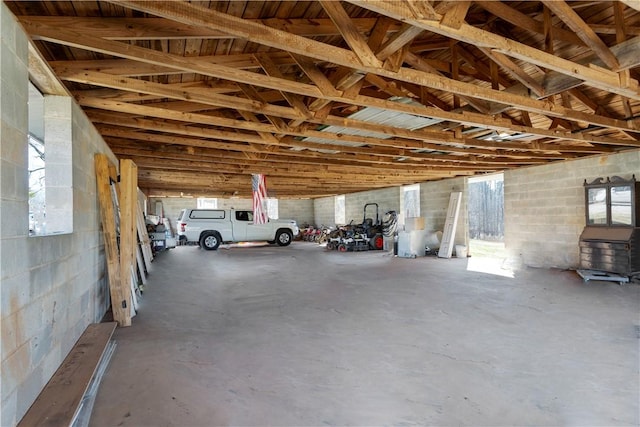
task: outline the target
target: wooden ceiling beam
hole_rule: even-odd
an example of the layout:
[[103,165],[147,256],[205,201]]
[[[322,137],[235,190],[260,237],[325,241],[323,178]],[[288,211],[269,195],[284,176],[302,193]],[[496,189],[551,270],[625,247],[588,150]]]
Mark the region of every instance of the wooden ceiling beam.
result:
[[[350,162],[366,163],[384,166],[388,165],[398,169],[417,168],[427,166],[448,165],[455,166],[464,164],[485,165],[530,164],[538,164],[552,160],[563,159],[574,157],[568,154],[558,155],[549,154],[533,155],[505,154],[504,150],[497,151],[479,150],[470,149],[454,155],[443,152],[407,152],[402,155],[395,154],[390,156],[379,154],[372,150],[368,152],[349,153],[349,149],[336,153],[322,153],[315,151],[291,151],[284,145],[272,148],[238,144],[227,144],[213,141],[209,143],[186,138],[166,137],[157,134],[147,135],[136,132],[129,132],[106,128],[104,137],[113,136],[151,143],[165,143],[190,147],[191,152],[200,152],[202,155],[212,153],[216,156],[223,156],[222,152],[214,151],[219,149],[245,153],[260,153],[269,156],[262,159],[278,162],[282,160],[272,157],[276,155],[286,157],[281,161],[322,163],[327,159],[333,161],[338,160]],[[229,153],[228,157],[237,158],[236,153]],[[290,138],[289,143],[295,146],[296,141]],[[175,149],[187,149],[184,147]]]
[[[148,17],[143,18],[127,17],[118,18],[100,17],[58,16],[30,16],[25,15],[16,17],[22,22],[40,23],[60,27],[72,27],[79,31],[99,37],[112,40],[173,40],[196,39],[228,39],[232,37],[228,33],[186,25],[162,18]],[[248,20],[294,34],[307,37],[332,36],[341,34],[331,19],[289,19],[269,18]],[[377,18],[352,18],[351,20],[357,31],[362,34],[368,33],[374,26]],[[389,33],[393,34],[401,29],[401,24],[396,22],[388,28]]]
[[[510,23],[519,28],[524,29],[533,33],[544,35],[544,24],[540,21],[534,19],[528,16],[516,9],[501,1],[483,1],[476,4],[501,19]],[[584,41],[573,32],[560,28],[554,28],[554,35],[560,40],[568,42],[576,45],[585,46]]]
[[[324,184],[335,186],[344,185],[348,175],[344,174],[340,175],[334,174],[323,179],[323,183],[319,183],[313,176],[302,176],[287,174],[269,174],[269,182],[281,188],[302,185],[307,185],[312,187],[321,188]],[[172,171],[171,178],[174,182],[179,180],[185,183],[191,182],[197,184],[209,182],[242,183],[250,183],[250,177],[246,174],[225,173],[220,175],[200,174],[195,171],[186,170],[182,171]],[[365,187],[374,184],[380,185],[382,181],[378,175],[374,176],[368,176],[364,175],[356,182],[351,182],[348,184],[358,187]],[[161,181],[165,178],[162,169],[156,168],[150,168],[140,173],[140,176]],[[398,177],[388,177],[391,183],[406,181],[406,178]]]
[[[416,149],[439,149],[444,151],[463,152],[463,147],[474,147],[485,148],[490,144],[486,141],[481,141],[470,138],[459,138],[453,133],[446,134],[441,131],[395,129],[395,135],[413,139],[417,139],[421,141],[399,140],[395,138],[385,139],[332,133],[312,130],[278,129],[270,124],[234,120],[193,113],[185,113],[144,105],[130,104],[100,99],[95,99],[79,97],[78,102],[84,106],[131,114],[143,115],[168,120],[175,120],[207,125],[222,126],[245,131],[289,134],[289,136],[322,138],[331,141],[342,141],[377,146]],[[334,124],[330,119],[327,123],[337,125],[377,131],[383,133],[388,127],[349,119],[337,119]],[[237,140],[247,140],[249,136],[235,133],[215,130],[221,135],[226,135]],[[516,143],[506,144],[500,147],[506,149],[510,148],[528,151],[530,146]],[[459,150],[445,145],[462,146]],[[444,144],[445,146],[437,148],[432,144]],[[133,120],[134,126],[139,126],[139,121]],[[252,142],[261,143],[261,139],[253,139]],[[318,149],[323,144],[318,144]]]
[[[307,119],[311,117],[311,113],[299,95],[289,93],[285,91],[280,91],[283,96],[300,117]],[[284,77],[275,63],[271,61],[269,56],[258,52],[255,56],[265,73],[269,76],[285,80]]]
[[[193,58],[186,58],[138,47],[78,34],[69,29],[29,28],[30,32],[48,40],[93,49],[110,54],[153,63],[161,63],[184,70],[270,88],[320,98],[324,96],[316,86],[280,79],[209,63],[203,63]],[[503,91],[496,91],[430,74],[413,70],[402,69],[421,73],[408,81],[417,80],[421,85],[452,89],[461,84],[469,87],[464,93],[470,93],[474,97],[485,99],[485,93],[494,93],[493,100],[527,110],[558,117],[624,130],[634,130],[634,123],[586,114],[517,95],[509,94]],[[448,114],[438,109],[429,107],[411,108],[403,104],[386,101],[383,108],[397,111],[411,109],[418,115],[443,118],[447,120],[456,120],[456,114]],[[337,101],[368,106],[373,98],[357,96],[351,99],[343,97],[331,99]],[[492,126],[492,120],[478,114],[476,124],[480,123],[484,126]],[[457,121],[465,120],[470,115],[466,114],[464,116],[458,115]],[[438,82],[430,82],[431,78],[436,78]]]
[[[342,96],[349,96],[350,93],[359,92],[362,86],[361,81],[366,74],[361,71],[344,66],[340,66],[332,77],[334,81],[333,85],[338,90],[342,92]],[[383,41],[386,36],[388,27],[391,25],[391,20],[385,17],[377,19],[377,20],[370,33],[367,43],[371,50],[378,50]],[[324,98],[315,100],[310,103],[310,110],[318,112],[331,107],[333,100],[325,97]]]
[[317,66],[313,60],[304,56],[292,53],[291,56],[296,63],[305,74],[316,86],[323,94],[326,97],[337,97],[341,96],[341,92],[337,90],[326,76]]
[[559,0],[541,0],[545,5],[570,28],[571,28],[582,41],[593,50],[598,57],[611,69],[615,72],[619,70],[620,65],[617,59],[606,44],[600,38],[565,1]]
[[92,50],[106,54],[135,60],[155,65],[168,67],[187,72],[195,73],[216,78],[222,78],[227,80],[266,87],[276,90],[283,90],[308,96],[319,97],[323,94],[314,86],[283,79],[273,78],[248,71],[210,62],[197,57],[184,57],[137,46],[125,44],[121,42],[97,38],[90,35],[82,34],[70,29],[53,28],[40,25],[26,24],[28,31],[39,39],[67,45],[83,49]]
[[539,97],[544,96],[544,87],[526,72],[517,64],[507,56],[499,52],[481,47],[479,49],[490,59],[499,66],[513,78],[534,92]]
[[[104,113],[89,110],[87,113],[92,120],[112,124],[173,133],[206,138],[210,137],[212,130],[208,129],[169,123],[162,121],[144,119]],[[566,139],[558,137],[566,135],[569,139],[582,145],[581,147],[573,144],[564,144],[548,145],[550,151],[582,152],[607,152],[608,148],[601,145],[638,146],[636,142],[604,137],[591,137],[585,140],[580,132],[574,134],[561,130],[538,130],[542,135],[554,139]],[[377,138],[358,137],[342,134],[343,135],[329,137],[335,140],[376,146],[416,149],[428,149],[432,147],[426,141],[418,142],[393,138],[384,140]],[[466,147],[491,148],[495,147],[495,143],[468,138],[461,140],[452,134],[449,138],[446,133],[439,131],[427,132],[423,131],[422,135],[435,144],[450,144],[451,147],[441,147],[446,150],[455,151],[456,146],[461,148]],[[253,133],[215,129],[216,137],[234,141],[260,142],[261,138]],[[500,148],[526,151],[530,150],[539,151],[536,145],[516,142],[500,142]],[[293,136],[303,136],[308,135],[325,139],[330,136],[322,132],[316,132],[311,135],[307,132],[295,133]],[[526,133],[529,128],[524,126],[516,126],[513,130]],[[163,119],[163,111],[158,111],[156,115]],[[596,146],[589,147],[588,143],[596,143]],[[505,127],[504,131],[511,130]]]
[[[104,73],[89,71],[77,73],[68,73],[63,70],[58,70],[59,77],[64,80],[78,82],[127,91],[131,92],[142,93],[179,100],[208,105],[214,107],[221,107],[271,115],[293,119],[305,118],[301,113],[290,107],[283,107],[259,101],[217,93],[216,91],[205,88],[199,88],[193,89],[182,86],[177,86],[124,77],[114,76]],[[84,94],[78,96],[84,97]],[[118,101],[108,100],[114,102]]]
[[[405,57],[406,62],[412,65],[416,69],[424,72],[431,73],[441,76],[444,74],[435,69],[430,65],[424,61],[418,56],[410,52]],[[474,108],[481,113],[485,114],[489,113],[489,107],[488,102],[463,95],[459,97],[463,99],[470,105]],[[454,105],[455,108],[455,102]]]
[[[589,24],[592,29],[598,34],[608,35],[612,35],[616,33],[616,29],[610,25],[604,24]],[[636,36],[640,35],[640,27],[633,25],[625,25],[625,33],[631,36]],[[640,6],[640,1],[638,3]]]
[[69,95],[67,88],[61,83],[50,66],[30,40],[28,43],[28,68],[30,81],[44,94],[50,95],[67,96]]
[[619,0],[629,7],[635,9],[635,10],[640,11],[640,1],[636,0]]
[[230,171],[238,173],[285,173],[293,176],[303,173],[309,176],[316,176],[321,179],[328,172],[338,173],[345,176],[362,174],[374,176],[393,176],[416,179],[436,173],[445,172],[461,172],[494,171],[519,166],[515,164],[498,166],[481,164],[457,165],[426,165],[422,167],[399,168],[353,164],[336,161],[323,164],[313,163],[303,159],[299,162],[282,161],[278,162],[249,159],[241,155],[236,158],[213,156],[196,156],[171,150],[166,147],[162,149],[141,147],[133,148],[127,143],[120,143],[116,140],[112,140],[109,145],[118,157],[125,156],[132,158],[155,160],[154,165],[140,164],[146,168],[153,167],[163,170],[191,170],[217,174]]
[[405,22],[450,38],[475,45],[497,50],[504,54],[582,80],[587,84],[600,89],[626,96],[635,99],[640,99],[637,81],[621,82],[615,72],[601,68],[590,67],[579,64],[501,36],[464,23],[459,29],[443,25],[436,20],[415,19],[409,9],[401,3],[388,0],[347,0],[354,4],[400,21]]
[[[421,145],[421,149],[463,155],[500,156],[511,158],[537,158],[556,159],[574,157],[569,153],[603,153],[612,152],[611,147],[597,146],[579,146],[564,144],[534,144],[510,142],[500,142],[500,148],[496,148],[495,142],[474,139],[466,145],[446,145],[427,143]],[[169,143],[199,146],[206,146],[207,142],[198,142],[202,139],[210,142],[213,131],[193,126],[174,125],[163,122],[145,119],[133,119],[112,114],[89,111],[89,116],[96,124],[100,132],[110,136],[131,137],[123,129],[115,130],[112,126],[126,126],[130,128],[149,130],[155,132],[147,137],[143,136],[138,137],[152,141],[157,132],[181,135],[192,137],[183,140],[169,136],[156,138],[157,140]],[[292,136],[280,138],[278,144],[282,146],[316,150],[331,150],[346,153],[374,154],[380,156],[416,158],[430,158],[428,153],[416,153],[408,149],[379,146],[356,146],[308,142]],[[215,135],[216,140],[255,143],[261,143],[260,136],[234,132],[224,132],[216,130]],[[99,123],[110,125],[105,127]],[[140,131],[134,134],[140,135]]]
[[[550,152],[542,154],[527,152],[517,152],[505,150],[491,150],[468,148],[448,151],[446,147],[433,146],[433,153],[428,151],[418,152],[403,150],[374,149],[370,147],[356,147],[308,143],[292,138],[282,138],[274,145],[266,146],[254,143],[239,144],[209,139],[180,137],[155,133],[148,133],[128,130],[111,126],[97,125],[98,129],[104,137],[111,137],[156,143],[186,146],[202,149],[226,150],[239,152],[275,155],[286,157],[298,157],[302,155],[316,159],[321,163],[324,156],[331,159],[350,160],[367,163],[396,165],[399,159],[403,159],[403,165],[413,164],[417,167],[425,166],[425,161],[451,161],[457,163],[471,163],[500,164],[511,163],[530,164],[575,157],[575,155],[564,153],[554,154]],[[292,148],[305,151],[291,151]],[[270,143],[265,139],[265,145]],[[333,154],[329,151],[338,151]]]
[[[293,181],[285,180],[268,175],[268,187],[269,197],[276,197],[280,199],[286,196],[315,196],[319,194],[327,194],[331,195],[370,190],[370,189],[404,185],[414,183],[410,180],[403,179],[393,180],[369,180],[362,182],[349,182],[340,184],[331,180],[326,180],[327,184],[320,184],[312,179]],[[244,179],[235,179],[228,181],[202,180],[195,180],[189,179],[191,174],[184,176],[180,175],[163,178],[156,173],[148,176],[140,175],[139,179],[143,183],[144,187],[148,187],[178,190],[184,193],[197,192],[203,189],[211,190],[215,189],[224,193],[242,197],[248,195],[251,199],[251,179],[250,175],[244,175]],[[431,176],[424,180],[440,179],[449,177],[447,174]],[[131,159],[135,162],[135,158]]]
[[[373,184],[389,186],[403,182],[415,182],[416,179],[423,179],[427,180],[436,177],[446,177],[451,176],[451,172],[425,174],[419,177],[411,176],[413,177],[379,174],[360,174],[357,180],[350,179],[350,174],[345,172],[329,172],[324,170],[323,182],[318,182],[318,177],[317,172],[306,173],[303,171],[294,171],[279,169],[270,170],[269,179],[275,179],[284,183],[308,183],[320,186],[325,182],[331,185],[338,185],[353,181],[353,185],[366,187]],[[171,176],[195,183],[202,182],[206,182],[210,176],[217,176],[213,174],[202,174],[196,170],[188,169],[181,170],[175,169],[171,169]],[[150,162],[148,158],[144,157],[140,157],[144,168],[139,173],[140,176],[155,176],[158,181],[162,180],[165,167],[173,167],[173,163],[158,166]],[[244,177],[245,181],[250,179],[244,170],[240,172],[226,172],[219,174],[226,177]]]
[[[99,70],[111,74],[118,75],[142,77],[143,76],[157,76],[179,74],[193,71],[152,63],[142,62],[132,59],[96,59],[92,60],[50,61],[51,66],[71,70],[81,71],[82,70]],[[227,55],[217,55],[198,56],[197,61],[205,63],[211,63],[244,70],[259,70],[261,67],[254,54],[231,54]],[[296,63],[287,52],[270,52],[265,54],[269,55],[269,59],[278,66],[294,65]],[[191,84],[199,84],[197,82]]]
[[471,4],[471,1],[454,0],[456,1],[451,1],[441,2],[438,6],[443,7],[445,3],[448,3],[450,6],[446,12],[442,16],[440,22],[442,25],[457,29],[461,27],[465,20],[466,15]]
[[[429,87],[444,88],[451,92],[497,102],[534,112],[572,120],[585,121],[585,117],[577,112],[564,109],[561,113],[550,108],[546,103],[526,97],[489,89],[406,68],[395,71],[391,71],[376,67],[358,66],[360,61],[353,52],[283,32],[190,3],[174,1],[141,2],[126,0],[109,0],[117,4],[193,25],[219,29],[271,47],[285,50],[341,65]],[[636,99],[640,99],[636,80],[621,83],[616,73],[603,69],[586,67],[479,29],[465,24],[458,30],[443,26],[436,22],[414,19],[400,3],[389,3],[385,1],[353,1],[356,4],[413,25],[470,43],[497,49],[508,55],[518,57],[581,79],[596,87]],[[622,126],[629,127],[626,122]]]
[[[357,57],[360,63],[368,67],[374,67],[378,68],[382,66],[382,62],[377,58],[365,39],[359,31],[356,25],[352,22],[351,18],[346,12],[339,1],[331,0],[320,0],[319,2],[324,10],[333,22],[340,32],[343,38]],[[301,55],[304,52],[294,52]]]
[[[242,91],[248,99],[252,100],[257,101],[267,106],[267,103],[257,89],[252,86],[243,84],[239,84]],[[279,116],[272,114],[265,113],[264,111],[260,111],[274,127],[278,129],[285,129],[287,125],[285,121]],[[236,108],[241,114],[244,109]]]
[[376,52],[376,57],[383,61],[388,59],[392,55],[409,44],[419,35],[424,31],[422,29],[405,23],[400,30],[389,38]]

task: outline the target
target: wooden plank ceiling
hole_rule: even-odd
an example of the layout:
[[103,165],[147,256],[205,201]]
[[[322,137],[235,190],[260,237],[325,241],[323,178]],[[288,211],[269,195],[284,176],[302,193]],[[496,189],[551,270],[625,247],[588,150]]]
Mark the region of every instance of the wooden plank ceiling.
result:
[[41,53],[119,158],[132,158],[139,167],[139,185],[150,195],[249,196],[251,173],[266,173],[271,195],[281,198],[317,197],[465,175],[474,175],[640,147],[639,100],[640,14],[633,1],[390,1],[386,0],[322,1],[6,1]]

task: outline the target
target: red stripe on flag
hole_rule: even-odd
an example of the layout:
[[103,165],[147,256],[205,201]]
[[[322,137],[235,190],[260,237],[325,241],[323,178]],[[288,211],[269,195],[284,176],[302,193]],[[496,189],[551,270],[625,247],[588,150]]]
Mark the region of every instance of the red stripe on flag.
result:
[[252,174],[253,209],[254,219],[254,224],[263,224],[267,222],[268,218],[265,206],[267,194],[266,187],[266,180],[264,174]]

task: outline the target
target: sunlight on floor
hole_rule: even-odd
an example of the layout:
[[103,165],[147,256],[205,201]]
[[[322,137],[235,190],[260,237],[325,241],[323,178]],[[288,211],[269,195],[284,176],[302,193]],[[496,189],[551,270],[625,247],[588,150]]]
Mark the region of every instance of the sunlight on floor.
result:
[[514,278],[514,273],[509,269],[504,267],[504,263],[506,258],[506,253],[504,243],[500,242],[485,241],[479,240],[471,240],[469,246],[469,254],[471,255],[468,259],[467,270],[489,274],[497,275],[510,278]]

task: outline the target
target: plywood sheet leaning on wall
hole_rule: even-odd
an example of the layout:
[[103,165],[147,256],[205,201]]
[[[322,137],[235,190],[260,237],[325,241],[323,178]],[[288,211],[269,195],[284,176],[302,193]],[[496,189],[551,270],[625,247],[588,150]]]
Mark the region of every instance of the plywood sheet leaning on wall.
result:
[[149,235],[146,228],[144,215],[141,208],[139,204],[136,204],[137,214],[137,224],[138,238],[144,261],[144,266],[146,271],[149,272],[151,271],[151,263],[153,259]]
[[459,215],[462,193],[460,192],[452,192],[451,195],[446,217],[442,240],[438,253],[438,257],[443,258],[451,258],[453,250],[455,234]]
[[136,253],[138,245],[136,221],[137,211],[137,167],[134,162],[129,159],[124,159],[120,161],[120,179],[118,185],[119,204],[120,208],[119,260],[122,284],[123,287],[130,289],[130,300],[132,305],[131,310],[131,316],[133,316],[137,307],[137,299],[135,293],[137,289],[137,275],[135,274],[136,258]]
[[[130,282],[122,280],[116,223],[116,217],[118,213],[114,205],[111,189],[111,182],[118,180],[113,171],[116,169],[105,154],[95,154],[94,161],[96,173],[97,189],[100,207],[100,213],[107,259],[107,264],[113,319],[122,327],[131,325],[131,295]],[[129,269],[126,268],[124,276],[128,276]]]

